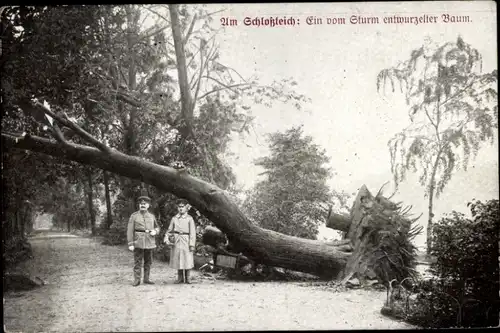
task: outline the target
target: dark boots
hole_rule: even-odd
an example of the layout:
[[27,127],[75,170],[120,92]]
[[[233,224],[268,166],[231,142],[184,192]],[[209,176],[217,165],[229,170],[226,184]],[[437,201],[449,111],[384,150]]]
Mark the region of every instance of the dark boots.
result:
[[150,273],[149,269],[146,269],[145,267],[144,272],[144,280],[143,280],[145,284],[155,284],[154,282],[150,280],[150,274],[148,273]]
[[190,270],[185,270],[185,279],[184,283],[189,284],[191,284],[190,279]]
[[178,277],[176,281],[173,283],[178,284],[183,283],[183,270],[178,270]]
[[178,279],[173,283],[178,284],[182,283],[191,284],[190,279],[190,270],[178,270]]

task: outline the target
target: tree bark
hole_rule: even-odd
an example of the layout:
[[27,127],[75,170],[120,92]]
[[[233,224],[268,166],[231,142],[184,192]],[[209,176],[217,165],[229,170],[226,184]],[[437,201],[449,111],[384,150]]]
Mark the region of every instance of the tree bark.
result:
[[14,235],[17,236],[20,234],[20,214],[21,204],[21,200],[19,197],[16,199],[15,216],[15,222],[14,231]]
[[178,5],[172,5],[169,5],[169,9],[171,20],[171,26],[177,62],[177,66],[179,85],[181,97],[181,108],[182,118],[185,123],[181,127],[184,138],[188,137],[193,115],[193,102],[189,85],[187,74],[186,55],[185,57],[184,43],[178,13]]
[[30,207],[28,202],[25,202],[23,206],[24,206],[24,212],[23,216],[21,220],[21,229],[20,231],[23,238],[25,235],[26,226],[28,222],[28,218],[30,217]]
[[435,179],[439,160],[441,153],[441,149],[436,157],[435,163],[434,163],[430,181],[429,192],[428,216],[428,221],[426,235],[427,245],[426,252],[428,255],[431,253],[432,243],[432,238],[433,216],[433,200],[435,188]]
[[91,229],[91,234],[94,236],[96,233],[96,218],[94,210],[93,195],[93,188],[92,173],[90,169],[88,169],[87,172],[88,192],[87,190],[88,204],[89,214]]
[[345,232],[348,232],[350,228],[351,222],[351,218],[348,216],[344,214],[338,214],[333,212],[329,212],[326,223],[326,227],[329,228]]
[[21,138],[8,134],[2,133],[2,139],[7,146],[34,151],[97,167],[130,178],[139,180],[187,200],[222,231],[226,234],[230,242],[234,243],[248,257],[254,258],[267,265],[305,272],[327,277],[335,277],[343,270],[350,255],[349,253],[340,251],[335,247],[316,241],[289,236],[261,228],[251,222],[226,195],[223,190],[216,186],[169,167],[159,165],[113,150],[107,152],[86,146],[70,143],[62,145],[50,140],[33,136]]
[[103,172],[104,183],[105,191],[105,196],[106,206],[107,212],[106,227],[109,230],[113,222],[112,211],[110,195],[109,184],[109,177],[108,172],[104,171]]
[[[67,231],[68,233],[71,232],[71,222],[68,218],[67,223]],[[62,229],[62,226],[61,227]]]

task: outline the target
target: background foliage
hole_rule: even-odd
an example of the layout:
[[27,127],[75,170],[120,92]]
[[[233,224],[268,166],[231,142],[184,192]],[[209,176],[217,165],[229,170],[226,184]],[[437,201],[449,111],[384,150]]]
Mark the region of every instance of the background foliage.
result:
[[499,271],[498,258],[500,217],[498,200],[491,200],[484,202],[474,200],[468,204],[472,214],[472,219],[468,218],[464,214],[453,212],[436,223],[433,233],[434,243],[431,253],[437,260],[431,266],[431,271],[435,277],[427,281],[417,297],[415,306],[409,321],[425,327],[439,328],[460,327],[476,327],[497,326],[499,322],[500,301],[499,296]]

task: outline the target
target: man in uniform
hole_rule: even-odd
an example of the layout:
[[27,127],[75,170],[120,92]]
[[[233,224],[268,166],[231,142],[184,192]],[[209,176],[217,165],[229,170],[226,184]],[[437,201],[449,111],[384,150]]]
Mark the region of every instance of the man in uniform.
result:
[[129,250],[134,252],[134,266],[133,270],[134,274],[134,281],[133,286],[139,286],[141,279],[141,274],[142,264],[144,260],[144,284],[155,284],[150,279],[150,271],[153,258],[153,252],[156,247],[155,235],[159,233],[159,228],[155,216],[148,211],[151,200],[147,195],[143,195],[138,198],[139,207],[139,211],[134,212],[129,219],[127,231],[127,239],[129,247]]
[[167,245],[172,246],[169,265],[172,268],[177,269],[178,273],[178,278],[175,283],[183,283],[191,284],[189,274],[191,269],[194,267],[194,253],[196,241],[196,228],[193,218],[187,213],[189,209],[189,205],[187,201],[183,199],[177,200],[177,205],[179,213],[173,217],[165,235],[164,241]]

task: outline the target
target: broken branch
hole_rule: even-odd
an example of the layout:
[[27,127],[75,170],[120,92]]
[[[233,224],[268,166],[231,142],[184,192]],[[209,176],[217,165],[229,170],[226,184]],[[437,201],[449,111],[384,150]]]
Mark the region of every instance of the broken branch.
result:
[[[38,101],[34,101],[34,106],[40,108],[43,112],[51,117],[57,121],[61,124],[71,129],[82,138],[90,143],[100,150],[107,152],[111,149],[106,145],[95,138],[89,133],[73,122],[68,119],[66,114],[64,118],[57,114],[53,112],[44,105]],[[58,133],[55,137],[57,138]],[[56,134],[58,132],[55,130]],[[64,140],[67,143],[68,142]]]

